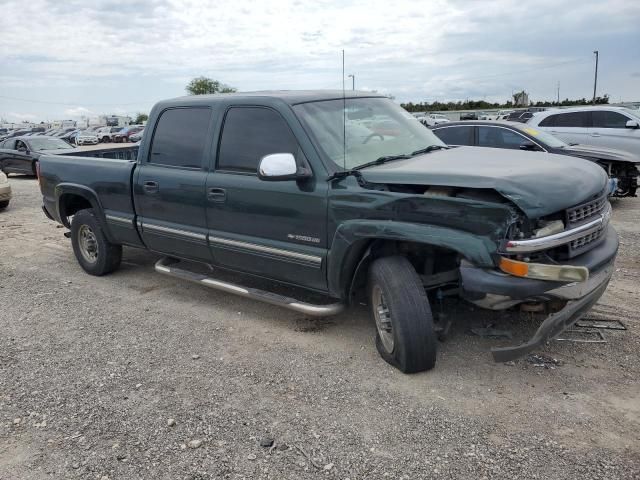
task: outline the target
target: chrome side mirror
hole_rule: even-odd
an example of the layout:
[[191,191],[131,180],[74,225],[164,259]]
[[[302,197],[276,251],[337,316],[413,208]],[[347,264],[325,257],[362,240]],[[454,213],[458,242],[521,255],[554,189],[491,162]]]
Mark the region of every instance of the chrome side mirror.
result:
[[294,180],[302,178],[306,178],[310,176],[310,172],[303,168],[299,168],[296,162],[294,155],[290,153],[275,153],[266,156],[261,159],[258,170],[258,176],[261,180],[270,181],[275,181]]
[[640,128],[640,125],[638,121],[632,120],[628,120],[626,123],[625,127],[628,128],[632,129],[636,129]]

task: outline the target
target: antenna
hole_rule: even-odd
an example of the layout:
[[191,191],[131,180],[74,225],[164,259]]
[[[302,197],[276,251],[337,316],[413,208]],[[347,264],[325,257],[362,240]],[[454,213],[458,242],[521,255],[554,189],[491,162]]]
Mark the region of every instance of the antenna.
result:
[[345,86],[345,59],[344,48],[342,51],[342,79],[343,113],[343,167],[346,171],[346,109]]

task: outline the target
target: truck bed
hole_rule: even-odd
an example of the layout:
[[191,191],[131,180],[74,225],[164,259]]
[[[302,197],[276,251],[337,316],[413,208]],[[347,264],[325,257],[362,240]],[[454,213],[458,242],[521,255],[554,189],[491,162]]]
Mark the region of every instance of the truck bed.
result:
[[136,165],[134,161],[84,156],[69,156],[47,155],[41,157],[39,161],[39,175],[45,211],[55,220],[67,225],[68,211],[61,211],[61,198],[65,195],[78,195],[89,202],[101,219],[116,218],[125,219],[133,224],[135,213],[132,197],[132,177]]

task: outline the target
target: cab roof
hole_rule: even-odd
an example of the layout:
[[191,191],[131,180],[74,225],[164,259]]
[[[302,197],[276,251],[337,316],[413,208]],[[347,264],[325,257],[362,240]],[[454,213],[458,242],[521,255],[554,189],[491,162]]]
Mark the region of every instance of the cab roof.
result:
[[287,90],[275,91],[268,91],[243,92],[207,95],[195,95],[185,96],[159,102],[164,105],[181,104],[195,105],[200,104],[206,105],[231,98],[239,99],[250,98],[272,98],[279,99],[291,105],[310,102],[331,100],[361,98],[385,98],[387,96],[373,92],[347,90],[343,92],[342,90]]

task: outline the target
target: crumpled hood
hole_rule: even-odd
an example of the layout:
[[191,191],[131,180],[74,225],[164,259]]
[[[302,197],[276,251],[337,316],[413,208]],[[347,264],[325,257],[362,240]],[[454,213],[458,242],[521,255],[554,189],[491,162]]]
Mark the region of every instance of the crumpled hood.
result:
[[640,163],[640,157],[632,153],[620,150],[597,146],[580,144],[576,145],[571,145],[562,149],[569,154],[596,160],[598,159],[633,163],[636,164]]
[[459,187],[466,188],[493,189],[516,204],[530,218],[538,218],[581,203],[604,190],[608,180],[603,168],[592,162],[577,158],[540,152],[488,148],[459,147],[436,151],[404,160],[397,160],[378,166],[366,168],[360,172],[366,181],[374,183],[402,184]]

